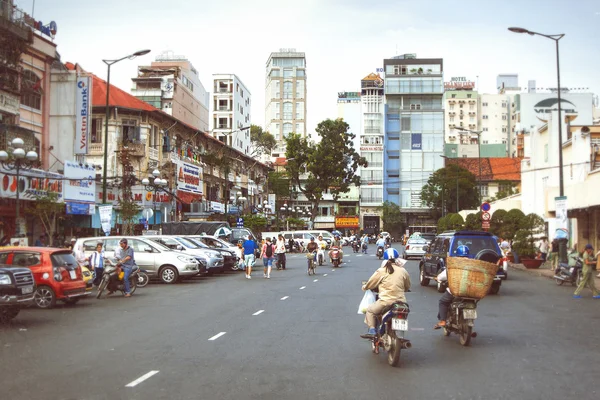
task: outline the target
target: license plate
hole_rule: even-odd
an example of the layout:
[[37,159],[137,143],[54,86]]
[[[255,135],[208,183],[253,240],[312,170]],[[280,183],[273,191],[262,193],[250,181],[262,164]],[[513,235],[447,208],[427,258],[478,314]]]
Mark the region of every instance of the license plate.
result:
[[408,325],[407,320],[403,319],[396,318],[392,318],[392,329],[394,330],[407,331],[408,329]]
[[33,292],[33,286],[26,286],[28,287],[23,287],[22,290],[22,294],[29,294]]
[[75,270],[71,270],[69,271],[70,277],[73,280],[77,279],[77,275]]
[[477,318],[477,314],[475,309],[463,309],[463,317],[466,319],[475,319]]

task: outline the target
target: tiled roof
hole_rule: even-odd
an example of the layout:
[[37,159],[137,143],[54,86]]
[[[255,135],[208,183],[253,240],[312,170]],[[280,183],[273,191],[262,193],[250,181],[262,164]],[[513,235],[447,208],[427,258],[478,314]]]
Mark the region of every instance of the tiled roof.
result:
[[[481,181],[498,181],[502,180],[517,181],[521,181],[521,158],[513,158],[504,157],[500,158],[481,158]],[[477,177],[479,177],[479,158],[452,158],[447,160],[447,164],[456,164],[468,170]]]
[[381,80],[381,78],[379,74],[374,73],[370,73],[370,74],[361,80],[366,81],[376,81]]
[[283,166],[287,165],[287,159],[284,157],[277,157],[274,163],[275,166]]

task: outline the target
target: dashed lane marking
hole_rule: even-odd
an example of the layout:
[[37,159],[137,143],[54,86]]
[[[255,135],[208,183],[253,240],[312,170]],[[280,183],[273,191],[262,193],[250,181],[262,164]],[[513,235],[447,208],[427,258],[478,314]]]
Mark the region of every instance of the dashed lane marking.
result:
[[154,370],[149,372],[135,380],[127,384],[126,387],[134,387],[141,383],[142,382],[148,379],[159,372],[158,370]]
[[322,276],[327,276],[329,274],[325,274]]
[[285,296],[281,298],[281,300],[285,300],[289,298],[289,296]]
[[423,331],[426,329],[424,328],[410,328],[411,331]]
[[217,339],[226,334],[226,332],[220,332],[219,334],[215,335],[207,340],[212,341],[213,341]]
[[314,281],[313,279],[313,282],[317,282],[318,280],[319,279],[315,279]]
[[260,310],[256,312],[251,315],[256,316],[264,312],[266,310]]
[[303,286],[298,289],[301,290],[302,290],[306,288],[306,286]]

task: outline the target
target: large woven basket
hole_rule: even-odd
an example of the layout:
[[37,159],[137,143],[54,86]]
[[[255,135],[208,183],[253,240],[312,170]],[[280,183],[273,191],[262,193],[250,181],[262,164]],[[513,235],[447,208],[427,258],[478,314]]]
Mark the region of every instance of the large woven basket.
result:
[[498,268],[496,264],[479,260],[472,259],[461,257],[447,257],[447,268],[448,286],[451,292],[454,296],[481,299],[486,296],[492,284]]

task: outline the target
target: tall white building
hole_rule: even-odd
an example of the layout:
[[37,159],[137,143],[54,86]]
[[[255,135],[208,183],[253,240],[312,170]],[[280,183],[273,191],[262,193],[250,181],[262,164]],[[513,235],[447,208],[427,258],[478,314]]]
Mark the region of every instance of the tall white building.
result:
[[251,93],[239,78],[234,74],[213,74],[213,80],[214,84],[212,98],[212,136],[234,148],[241,151],[246,154],[251,154],[250,130],[249,129],[251,122]]
[[298,52],[294,49],[280,49],[279,52],[271,53],[266,64],[265,105],[265,129],[277,139],[277,145],[271,154],[272,158],[285,157],[285,145],[284,138],[293,132],[306,136],[306,116],[307,112],[306,103],[307,94],[306,75],[306,60],[304,52]]
[[362,117],[361,92],[339,92],[337,101],[338,117],[343,119],[349,126],[348,132],[354,134],[353,146],[356,151],[359,152],[360,146],[360,137],[362,133]]
[[514,95],[506,94],[482,94],[480,98],[481,109],[480,114],[482,157],[512,157],[512,152],[511,150],[514,146],[513,139],[514,123],[514,110],[512,106]]

